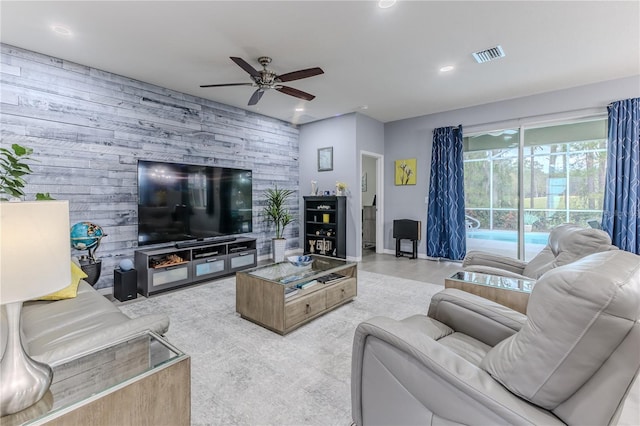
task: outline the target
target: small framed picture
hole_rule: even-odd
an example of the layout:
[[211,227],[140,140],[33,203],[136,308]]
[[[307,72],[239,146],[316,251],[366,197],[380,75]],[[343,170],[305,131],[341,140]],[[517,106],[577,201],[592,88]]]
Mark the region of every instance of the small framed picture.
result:
[[395,161],[395,185],[416,185],[417,158],[408,159],[398,160]]
[[333,147],[326,147],[324,148],[318,148],[318,171],[333,171]]

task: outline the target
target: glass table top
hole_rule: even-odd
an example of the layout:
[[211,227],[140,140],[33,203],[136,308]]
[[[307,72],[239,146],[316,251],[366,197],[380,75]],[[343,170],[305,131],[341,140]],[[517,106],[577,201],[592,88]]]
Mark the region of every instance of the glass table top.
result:
[[474,272],[460,271],[451,276],[449,279],[457,281],[465,282],[497,288],[501,288],[528,293],[531,292],[535,284],[535,280],[527,280],[509,277],[505,277],[496,275],[492,275]]
[[146,331],[125,338],[118,342],[86,353],[65,361],[51,365],[53,372],[53,378],[50,388],[42,399],[32,406],[22,411],[2,418],[0,422],[3,426],[16,425],[33,425],[46,423],[54,414],[86,401],[96,399],[114,389],[163,365],[187,356],[153,332]]
[[311,255],[313,262],[307,266],[295,266],[287,261],[278,263],[261,266],[252,269],[239,272],[278,283],[283,285],[296,284],[302,281],[318,275],[322,275],[340,270],[348,266],[354,265],[354,262],[348,262],[343,259],[317,255]]

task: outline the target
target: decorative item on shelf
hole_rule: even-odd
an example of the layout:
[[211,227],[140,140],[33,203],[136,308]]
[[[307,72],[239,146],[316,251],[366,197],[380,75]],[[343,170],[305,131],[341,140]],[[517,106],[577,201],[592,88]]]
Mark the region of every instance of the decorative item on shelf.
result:
[[417,160],[414,158],[410,159],[398,160],[395,161],[395,185],[416,185],[416,176]]
[[167,267],[170,266],[175,266],[181,264],[189,262],[176,254],[170,254],[156,258],[151,258],[149,261],[149,266],[154,269]]
[[330,223],[330,214],[326,213],[324,213],[323,216],[323,223]]
[[119,265],[119,269],[122,271],[128,271],[134,269],[134,265],[132,260],[128,259],[124,259],[120,261]]
[[284,261],[286,246],[286,240],[283,236],[285,227],[295,220],[287,207],[286,209],[286,203],[289,197],[294,194],[294,190],[284,189],[279,189],[276,184],[275,189],[269,188],[266,192],[266,205],[263,211],[268,223],[272,222],[275,226],[276,236],[272,240],[272,257],[275,263]]
[[309,240],[310,249],[310,253],[315,253],[315,246],[316,240]]
[[311,193],[310,195],[314,196],[318,195],[318,190],[317,181],[313,180],[311,182]]
[[329,205],[319,205],[318,204],[317,209],[322,210],[327,210],[331,209],[331,206]]
[[339,182],[336,182],[336,195],[339,196],[346,196],[347,184],[342,182],[337,181]]
[[[21,411],[37,403],[43,398],[49,388],[52,378],[52,371],[49,365],[33,360],[24,350],[20,329],[20,321],[23,302],[49,294],[74,284],[72,280],[68,238],[69,210],[68,201],[32,201],[3,203],[0,209],[0,257],[2,261],[0,272],[0,285],[1,303],[6,309],[5,333],[6,345],[0,365],[0,415],[3,416]],[[38,264],[34,268],[34,260]]]
[[71,247],[77,250],[87,250],[88,254],[79,257],[80,267],[88,276],[85,280],[91,285],[95,285],[99,279],[101,274],[101,261],[95,257],[95,253],[100,245],[101,239],[107,235],[100,226],[89,222],[80,222],[73,225],[70,230]]
[[313,258],[312,260],[311,256],[304,255],[302,256],[291,256],[286,259],[293,265],[296,266],[307,266],[313,263]]

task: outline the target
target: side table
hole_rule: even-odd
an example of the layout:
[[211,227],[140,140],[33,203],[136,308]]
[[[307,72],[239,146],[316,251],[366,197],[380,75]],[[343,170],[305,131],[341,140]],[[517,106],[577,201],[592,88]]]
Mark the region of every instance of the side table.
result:
[[86,353],[52,366],[53,380],[49,390],[41,401],[23,411],[0,418],[2,426],[17,425],[119,425],[154,425],[165,424],[189,426],[190,422],[190,357],[177,349],[153,332],[145,331],[125,338],[118,342]]
[[456,288],[479,296],[488,299],[517,311],[526,315],[526,309],[530,293],[535,285],[535,281],[471,272],[462,271],[456,273],[450,277],[445,279],[445,288]]

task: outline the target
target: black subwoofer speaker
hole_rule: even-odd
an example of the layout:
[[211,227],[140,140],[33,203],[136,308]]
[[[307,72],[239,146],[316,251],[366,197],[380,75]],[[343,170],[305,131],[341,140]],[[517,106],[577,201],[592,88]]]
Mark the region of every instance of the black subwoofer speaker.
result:
[[114,270],[114,297],[120,301],[125,301],[135,299],[137,298],[137,271],[133,269],[127,271],[123,271],[119,268]]

